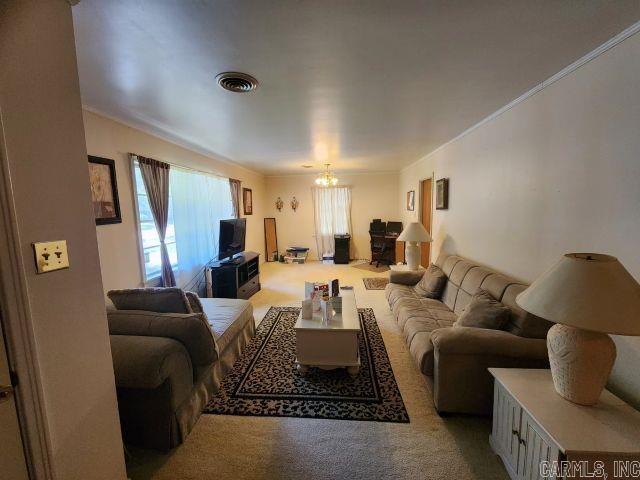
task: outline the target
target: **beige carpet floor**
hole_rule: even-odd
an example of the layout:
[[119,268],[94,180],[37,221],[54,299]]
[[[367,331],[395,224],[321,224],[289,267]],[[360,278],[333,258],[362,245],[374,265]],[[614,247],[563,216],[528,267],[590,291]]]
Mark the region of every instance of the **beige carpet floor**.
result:
[[328,265],[310,261],[303,265],[265,264],[261,271],[262,290],[252,298],[256,321],[260,321],[271,305],[297,305],[303,294],[303,280],[319,281],[339,278],[342,285],[354,285],[359,306],[373,308],[385,342],[395,375],[411,421],[407,424],[289,418],[245,417],[203,415],[184,444],[167,455],[133,450],[128,474],[133,480],[282,479],[368,479],[497,479],[508,479],[500,460],[491,452],[488,442],[490,419],[466,416],[439,417],[434,409],[426,382],[414,365],[386,303],[383,291],[365,290],[361,277],[373,277],[370,271],[355,269],[348,265]]

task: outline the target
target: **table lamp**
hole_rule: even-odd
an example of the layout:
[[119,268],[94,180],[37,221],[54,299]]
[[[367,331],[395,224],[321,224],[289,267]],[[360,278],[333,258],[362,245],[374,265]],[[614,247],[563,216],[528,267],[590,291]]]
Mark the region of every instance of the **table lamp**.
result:
[[553,267],[533,282],[531,286],[516,297],[516,303],[525,311],[557,324],[548,331],[547,344],[552,375],[555,389],[563,397],[580,405],[593,405],[597,402],[610,374],[616,355],[615,344],[608,334],[640,336],[640,285],[614,256],[592,253],[568,253]]
[[405,242],[405,258],[409,270],[418,270],[421,258],[421,251],[419,243],[424,242],[432,242],[433,240],[430,235],[421,223],[417,222],[412,222],[407,225],[399,236],[397,240]]

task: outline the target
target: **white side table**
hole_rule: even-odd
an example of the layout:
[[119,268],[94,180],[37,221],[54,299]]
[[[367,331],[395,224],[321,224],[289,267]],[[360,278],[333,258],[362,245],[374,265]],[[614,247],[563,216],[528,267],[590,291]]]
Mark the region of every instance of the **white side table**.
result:
[[[598,472],[596,462],[602,462],[601,467],[610,479],[616,478],[615,469],[630,462],[640,461],[640,413],[611,393],[605,390],[596,406],[580,406],[569,401],[556,394],[549,369],[520,369],[488,368],[494,379],[493,425],[490,443],[495,453],[501,457],[511,478],[515,480],[565,478],[545,468],[566,460],[576,467],[581,465],[592,473]],[[572,478],[588,478],[586,474]],[[591,478],[606,478],[602,474]]]

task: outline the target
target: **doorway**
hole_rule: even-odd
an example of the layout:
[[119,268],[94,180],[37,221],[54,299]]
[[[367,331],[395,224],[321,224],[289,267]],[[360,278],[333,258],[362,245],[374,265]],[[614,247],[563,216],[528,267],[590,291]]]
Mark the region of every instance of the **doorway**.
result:
[[[430,178],[421,181],[420,190],[420,221],[430,235],[431,234],[432,204],[432,179]],[[423,242],[421,245],[421,265],[426,268],[430,265],[431,243],[427,242]]]
[[28,476],[16,405],[14,393],[6,351],[2,323],[2,312],[0,309],[0,427],[0,446],[0,470],[5,478],[17,480],[28,480]]

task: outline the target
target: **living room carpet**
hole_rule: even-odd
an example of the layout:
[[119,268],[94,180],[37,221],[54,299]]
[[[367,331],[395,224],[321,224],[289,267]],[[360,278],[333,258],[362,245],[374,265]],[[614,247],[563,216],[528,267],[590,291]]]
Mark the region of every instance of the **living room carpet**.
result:
[[371,265],[368,263],[360,263],[351,265],[354,268],[361,269],[359,270],[364,270],[377,273],[382,273],[390,270],[390,269],[388,265],[381,265],[377,266],[375,265]]
[[364,277],[363,280],[364,285],[367,290],[384,290],[386,286],[389,282],[389,278],[377,277]]
[[383,340],[372,309],[358,308],[362,332],[359,338],[361,368],[358,374],[352,378],[344,369],[326,370],[312,368],[303,376],[298,373],[294,364],[296,353],[295,325],[300,309],[296,307],[271,307],[257,329],[256,335],[222,383],[220,391],[205,408],[205,413],[213,414],[357,420],[408,423],[409,419],[389,361]]

